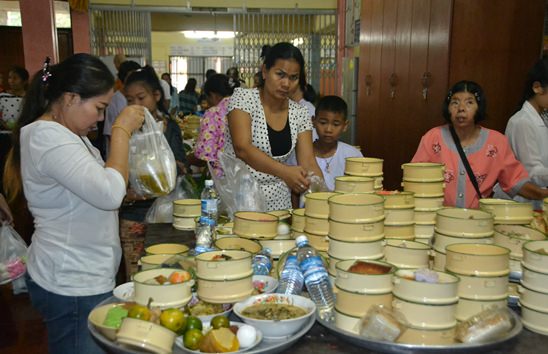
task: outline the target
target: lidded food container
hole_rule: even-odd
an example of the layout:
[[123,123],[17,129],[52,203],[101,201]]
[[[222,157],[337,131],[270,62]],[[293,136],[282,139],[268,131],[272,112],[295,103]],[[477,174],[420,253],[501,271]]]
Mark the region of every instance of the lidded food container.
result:
[[402,165],[403,173],[403,180],[407,181],[422,182],[436,182],[443,181],[444,179],[445,166],[440,163],[419,162],[417,163],[407,163]]
[[429,262],[430,247],[422,243],[407,240],[395,239],[387,239],[384,251],[386,261],[401,269],[404,268],[428,268]]
[[362,176],[371,177],[382,176],[383,172],[383,160],[381,159],[369,157],[355,157],[351,158],[346,158],[345,169],[345,174],[353,176]]
[[329,222],[329,237],[338,241],[357,242],[364,242],[380,240],[384,238],[384,218],[376,221],[365,223],[341,222],[330,219]]
[[533,208],[531,203],[522,203],[511,200],[501,199],[486,198],[479,201],[480,209],[490,213],[494,215],[494,220],[495,224],[529,224],[533,219]]
[[278,217],[267,213],[247,211],[239,211],[234,214],[234,225],[233,230],[234,234],[244,238],[259,239],[271,239],[277,236],[278,232]]
[[509,258],[510,250],[500,246],[487,244],[463,243],[461,244],[453,244],[446,247],[446,269],[451,272],[459,274],[482,276],[487,276],[508,275],[510,271],[509,266]]
[[451,208],[443,208],[437,211],[435,230],[440,233],[451,236],[473,238],[478,238],[492,236],[493,234],[493,216],[489,213],[479,210],[473,209]]
[[151,306],[164,308],[173,307],[181,307],[187,304],[191,299],[191,288],[194,284],[194,280],[190,280],[180,283],[173,283],[166,282],[163,285],[154,280],[158,277],[163,277],[167,279],[176,270],[171,268],[158,268],[156,269],[150,269],[139,272],[133,275],[134,289],[134,298],[136,302],[142,305],[149,305],[149,299],[152,299]]
[[333,196],[338,195],[340,193],[330,192],[313,192],[305,195],[305,216],[327,219],[329,216],[330,212],[328,203],[328,199]]
[[340,176],[335,178],[335,192],[342,193],[374,193],[375,179],[370,177],[350,176]]
[[372,222],[384,219],[384,198],[380,196],[372,194],[364,194],[355,193],[351,194],[341,194],[330,197],[328,201],[329,205],[329,215],[330,219],[340,222],[355,223],[365,223]]
[[173,215],[181,217],[199,217],[201,214],[201,200],[197,199],[182,199],[178,200],[173,200]]

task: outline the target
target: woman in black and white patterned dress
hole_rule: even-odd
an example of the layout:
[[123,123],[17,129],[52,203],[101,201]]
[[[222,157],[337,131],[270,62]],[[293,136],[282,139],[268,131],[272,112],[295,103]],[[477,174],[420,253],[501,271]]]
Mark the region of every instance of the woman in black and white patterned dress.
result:
[[[288,98],[290,94],[304,77],[304,60],[299,49],[289,43],[278,43],[271,48],[264,60],[260,87],[251,89],[236,89],[229,103],[228,124],[229,128],[226,132],[225,152],[242,160],[248,165],[252,173],[257,179],[265,196],[268,211],[291,208],[291,190],[301,194],[308,189],[309,183],[306,177],[309,170],[322,178],[322,173],[315,160],[312,145],[312,124],[306,109]],[[288,166],[284,164],[295,149],[298,166]]]

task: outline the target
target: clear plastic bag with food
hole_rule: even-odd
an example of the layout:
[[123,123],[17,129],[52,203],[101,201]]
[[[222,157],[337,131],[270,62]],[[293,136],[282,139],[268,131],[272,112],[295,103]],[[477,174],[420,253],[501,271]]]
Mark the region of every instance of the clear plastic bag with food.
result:
[[26,261],[27,247],[25,242],[15,230],[13,227],[6,222],[4,222],[1,227],[0,236],[0,284],[4,284],[16,280],[26,273]]
[[392,342],[396,341],[407,328],[408,326],[404,316],[400,312],[389,309],[381,305],[373,305],[358,323],[356,328],[361,336],[371,340],[375,340]]
[[457,326],[456,333],[456,339],[463,343],[482,342],[490,341],[499,337],[510,331],[513,326],[513,317],[507,307],[500,308],[492,307],[481,312],[462,322]]
[[148,110],[145,109],[145,117],[143,125],[139,130],[135,131],[130,140],[129,145],[129,182],[133,190],[139,195],[146,197],[156,197],[169,194],[175,187],[176,182],[177,168],[173,153],[163,133],[163,125],[156,122]]

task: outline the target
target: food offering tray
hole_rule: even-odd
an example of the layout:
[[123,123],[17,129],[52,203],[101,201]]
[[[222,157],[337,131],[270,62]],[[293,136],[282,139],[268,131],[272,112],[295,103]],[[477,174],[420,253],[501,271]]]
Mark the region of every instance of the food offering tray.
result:
[[414,353],[421,354],[429,353],[433,354],[442,353],[484,353],[499,347],[513,339],[520,333],[523,327],[518,316],[514,311],[510,311],[512,318],[512,328],[505,335],[491,341],[478,343],[457,343],[450,345],[424,345],[397,343],[367,339],[358,335],[336,327],[334,323],[329,323],[317,317],[317,321],[332,332],[336,336],[354,345],[377,352],[383,353],[406,354],[410,354]]
[[[274,340],[264,339],[255,347],[243,352],[246,354],[273,354],[281,352],[289,348],[293,345],[311,329],[317,319],[313,316],[311,316],[304,326],[296,333],[290,336]],[[107,352],[117,354],[149,354],[151,352],[127,346],[117,342],[114,342],[108,339],[99,332],[97,330],[92,323],[88,321],[88,328],[93,337],[98,342],[100,346],[107,350]],[[187,351],[182,349],[174,343],[173,348],[173,354],[189,353]],[[114,296],[100,303],[98,306],[109,303],[119,302]]]

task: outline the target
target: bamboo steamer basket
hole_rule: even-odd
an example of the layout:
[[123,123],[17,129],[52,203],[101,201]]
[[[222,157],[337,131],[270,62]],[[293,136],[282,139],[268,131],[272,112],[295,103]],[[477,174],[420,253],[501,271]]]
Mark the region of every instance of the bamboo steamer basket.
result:
[[187,281],[182,283],[171,284],[149,284],[148,281],[158,276],[163,276],[167,278],[173,273],[174,269],[170,268],[159,268],[155,269],[150,269],[138,272],[132,276],[134,287],[134,301],[142,305],[149,305],[149,299],[153,299],[149,306],[165,308],[172,307],[181,307],[185,305],[190,301],[192,296],[191,292],[191,288],[194,284],[194,280]]
[[507,305],[507,300],[506,298],[499,300],[476,300],[468,299],[461,297],[457,305],[456,313],[456,317],[458,321],[465,321],[471,317],[489,308],[505,308]]
[[336,327],[355,334],[359,334],[358,329],[358,325],[361,320],[361,316],[352,316],[339,312],[335,307],[335,323]]
[[145,252],[147,255],[158,254],[183,255],[185,255],[189,252],[189,247],[185,245],[176,243],[162,243],[158,244],[152,245],[145,248]]
[[412,302],[394,296],[392,308],[399,311],[403,314],[410,325],[415,328],[430,329],[445,329],[456,326],[457,322],[455,317],[457,308],[457,302],[446,304],[436,304],[436,305]]
[[215,241],[214,246],[220,250],[239,250],[246,251],[252,254],[255,254],[259,252],[263,249],[262,245],[258,242],[244,238],[236,237],[225,237]]
[[329,205],[329,217],[333,220],[341,222],[360,223],[374,222],[379,220],[384,219],[384,199],[378,195],[370,194],[361,194],[356,193],[352,194],[341,194],[330,197],[328,201]]
[[412,241],[415,237],[415,226],[414,222],[410,222],[412,223],[389,225],[385,224],[384,230],[384,234],[386,239],[404,239]]
[[510,250],[500,246],[488,244],[463,243],[461,244],[453,244],[446,247],[446,269],[454,273],[469,275],[486,276],[492,276],[505,275],[509,274],[509,258]]
[[305,216],[305,225],[304,230],[305,232],[314,234],[319,235],[328,235],[329,231],[329,220],[326,218],[318,218],[309,216]]
[[546,269],[544,273],[529,269],[523,262],[522,265],[522,273],[521,284],[529,289],[539,292],[548,293],[548,271]]
[[340,259],[365,258],[371,259],[382,258],[384,251],[384,240],[371,241],[367,242],[352,242],[340,241],[330,238],[328,251],[330,256]]
[[364,274],[351,272],[347,270],[356,262],[355,258],[351,260],[343,260],[336,263],[336,284],[338,288],[353,292],[373,294],[380,294],[392,291],[393,285],[392,279],[396,269],[393,265],[385,262],[373,260],[365,260],[368,263],[378,264],[389,268],[390,270],[384,274]]
[[529,241],[524,244],[522,248],[523,258],[522,265],[526,267],[531,270],[539,272],[544,272],[548,273],[548,240],[541,241]]
[[[548,313],[548,292],[539,292],[528,288],[524,286],[520,286],[518,289],[519,293],[519,300],[521,304],[531,309],[542,312]],[[548,321],[546,325],[548,328]]]
[[375,193],[385,199],[384,204],[385,209],[396,209],[401,208],[405,209],[415,207],[414,198],[414,194],[410,192],[390,191],[379,191]]
[[367,157],[354,157],[352,158],[346,158],[345,167],[345,174],[347,175],[358,176],[375,177],[383,174],[383,161],[382,159]]
[[508,275],[494,276],[490,277],[460,274],[454,273],[461,279],[458,288],[458,295],[461,297],[473,300],[499,300],[507,298],[508,294],[508,288],[509,280]]
[[497,224],[529,224],[533,219],[533,208],[531,203],[521,203],[510,200],[502,199],[486,198],[479,201],[480,209],[490,213],[494,215],[494,222]]
[[443,181],[444,179],[445,166],[440,163],[419,162],[417,163],[407,163],[402,165],[403,173],[403,180],[418,182],[434,182]]
[[364,242],[380,240],[384,238],[384,218],[377,221],[366,223],[359,223],[339,222],[335,220],[329,219],[329,237],[338,241],[357,242]]
[[370,177],[348,176],[340,176],[335,178],[335,192],[340,193],[373,193],[374,191],[375,179]]
[[197,294],[200,299],[207,302],[224,304],[227,303],[235,303],[247,299],[252,293],[254,289],[252,279],[252,272],[247,275],[242,277],[228,280],[215,280],[203,279],[198,276],[197,282],[198,286]]
[[439,196],[435,196],[431,197],[425,196],[414,196],[415,208],[417,210],[424,210],[428,211],[437,210],[443,207],[444,197],[443,195]]
[[494,238],[490,236],[489,237],[475,238],[472,239],[463,237],[457,237],[445,235],[441,233],[435,232],[433,240],[433,249],[446,254],[446,247],[453,244],[466,243],[470,243],[493,244],[494,242]]
[[456,327],[452,327],[445,329],[434,330],[424,329],[419,329],[408,327],[400,336],[397,340],[398,343],[421,345],[434,346],[445,346],[450,345],[456,343],[455,336],[455,332]]
[[305,216],[309,216],[319,218],[328,219],[330,211],[329,208],[328,199],[333,196],[339,195],[339,193],[331,192],[315,192],[313,193],[309,193],[305,195]]
[[172,225],[175,229],[182,230],[194,230],[196,227],[196,221],[197,217],[185,217],[174,215],[173,216],[173,221]]
[[403,180],[401,184],[405,192],[413,192],[415,197],[443,197],[444,193],[445,184],[443,180],[439,181],[429,182],[421,182],[409,181]]
[[266,213],[243,211],[234,212],[234,223],[233,232],[237,235],[244,238],[259,239],[271,239],[277,236],[278,232],[278,224],[279,220],[276,216]]
[[430,246],[418,242],[398,239],[388,239],[386,243],[384,251],[385,258],[387,262],[392,264],[401,269],[418,268],[428,268],[429,262]]
[[397,225],[414,223],[415,219],[415,212],[414,207],[406,208],[385,208],[384,212],[385,216],[385,220],[384,221],[385,225]]
[[370,308],[372,306],[377,305],[381,305],[388,308],[391,308],[392,302],[392,293],[388,292],[383,294],[372,294],[352,292],[339,288],[338,287],[335,307],[338,311],[353,316],[364,316]]
[[437,211],[435,228],[437,232],[451,236],[473,238],[479,238],[493,235],[493,216],[486,212],[480,210],[456,208],[444,208]]
[[543,312],[535,310],[529,307],[522,303],[520,303],[521,307],[521,320],[524,326],[531,331],[544,335],[548,335],[548,312]]
[[394,283],[393,294],[399,298],[413,302],[429,304],[452,304],[458,301],[458,293],[459,279],[457,276],[444,272],[436,272],[438,276],[438,282],[431,283],[415,280],[415,270],[398,270],[395,274],[393,281]]
[[526,226],[516,225],[496,225],[495,227],[494,240],[495,244],[511,249],[510,257],[516,259],[520,259],[523,257],[523,253],[522,249],[524,244],[528,241],[541,241],[546,239],[545,234],[539,231]]
[[305,211],[304,207],[299,209],[294,209],[292,213],[292,218],[291,229],[298,232],[304,232],[305,224]]
[[[198,278],[209,280],[224,280],[239,279],[249,275],[252,273],[252,255],[250,252],[238,250],[221,250],[219,251],[211,251],[202,253],[195,257],[196,267],[196,273]],[[224,260],[215,260],[214,258],[220,256],[225,256],[230,257],[230,259]]]
[[181,217],[197,217],[201,216],[201,200],[197,199],[181,199],[173,201],[173,215]]

